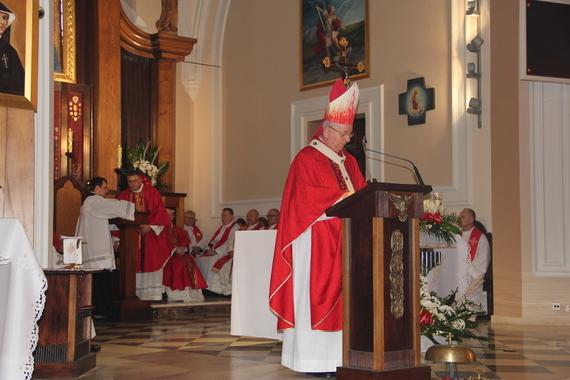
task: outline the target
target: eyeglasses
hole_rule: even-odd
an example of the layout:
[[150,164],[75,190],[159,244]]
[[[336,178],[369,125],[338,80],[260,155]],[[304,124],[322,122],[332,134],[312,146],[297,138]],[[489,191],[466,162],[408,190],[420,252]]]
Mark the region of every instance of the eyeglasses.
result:
[[190,217],[185,217],[185,219],[194,220],[196,220],[196,218]]
[[275,214],[267,214],[266,216],[267,218],[279,216]]
[[327,127],[331,128],[331,129],[340,134],[342,138],[347,137],[351,138],[354,137],[355,134],[354,133],[340,132],[331,126],[329,124]]

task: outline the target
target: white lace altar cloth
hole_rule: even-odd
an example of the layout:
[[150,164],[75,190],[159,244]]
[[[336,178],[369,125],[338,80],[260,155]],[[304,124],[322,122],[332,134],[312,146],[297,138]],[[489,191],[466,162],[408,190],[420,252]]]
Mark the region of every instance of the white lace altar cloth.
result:
[[465,292],[469,285],[470,277],[467,271],[470,260],[468,251],[470,250],[468,246],[460,235],[454,235],[455,241],[454,246],[446,245],[444,241],[439,241],[432,235],[420,233],[420,246],[423,248],[432,248],[436,251],[441,252],[441,265],[434,268],[425,277],[428,283],[428,290],[435,291],[438,296],[442,297],[446,297],[453,291],[457,289],[456,299],[459,299]]
[[38,342],[38,328],[37,323],[43,312],[46,298],[47,281],[27,236],[19,220],[14,218],[0,218],[0,230],[2,234],[0,241],[0,379],[31,379],[34,368],[33,352]]

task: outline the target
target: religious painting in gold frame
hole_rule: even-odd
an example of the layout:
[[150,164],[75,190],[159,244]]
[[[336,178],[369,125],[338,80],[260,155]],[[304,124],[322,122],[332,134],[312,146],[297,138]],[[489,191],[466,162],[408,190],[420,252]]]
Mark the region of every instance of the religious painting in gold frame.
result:
[[332,85],[340,76],[339,68],[333,64],[328,68],[322,62],[327,56],[332,60],[340,60],[342,47],[337,44],[343,36],[348,42],[346,48],[346,62],[356,63],[361,62],[364,66],[364,71],[354,70],[348,71],[353,80],[370,77],[369,60],[368,15],[368,0],[329,0],[325,1],[301,0],[300,83],[300,91]]
[[76,40],[75,11],[75,0],[53,0],[54,34],[54,79],[61,82],[76,83]]
[[0,106],[3,107],[36,110],[37,104],[37,76],[38,46],[39,10],[39,0],[1,0],[0,15],[5,22],[0,23]]

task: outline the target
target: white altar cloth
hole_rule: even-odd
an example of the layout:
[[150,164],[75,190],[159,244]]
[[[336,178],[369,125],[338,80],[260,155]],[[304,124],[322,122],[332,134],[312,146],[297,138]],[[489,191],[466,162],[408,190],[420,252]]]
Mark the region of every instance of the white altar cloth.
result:
[[446,297],[453,291],[457,289],[456,299],[458,299],[466,292],[470,279],[467,269],[470,261],[468,250],[469,248],[460,235],[454,235],[456,242],[456,246],[448,248],[429,247],[437,251],[441,252],[441,264],[430,271],[426,277],[428,284],[428,290],[433,291],[440,297]]
[[0,379],[31,379],[34,367],[33,353],[38,341],[38,328],[37,323],[43,312],[46,298],[47,282],[30,242],[19,220],[14,218],[0,218],[0,230],[2,234],[0,241]]
[[282,340],[283,333],[277,333],[277,317],[269,310],[269,286],[276,234],[276,230],[265,230],[261,231],[237,231],[235,235],[235,243],[234,250],[231,313],[231,335],[257,337]]

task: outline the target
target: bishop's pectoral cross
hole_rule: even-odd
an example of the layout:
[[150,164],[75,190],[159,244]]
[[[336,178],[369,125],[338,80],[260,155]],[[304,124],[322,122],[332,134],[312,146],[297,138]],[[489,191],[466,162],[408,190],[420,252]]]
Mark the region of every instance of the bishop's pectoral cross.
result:
[[5,53],[4,55],[3,53],[2,58],[0,58],[3,62],[4,68],[8,69],[8,58]]
[[348,69],[358,70],[358,72],[362,72],[366,69],[362,62],[355,63],[347,62],[347,50],[348,42],[345,37],[342,37],[339,42],[341,49],[340,60],[331,60],[330,57],[325,57],[322,62],[327,69],[333,64],[340,68],[344,72],[345,80],[349,80],[348,75]]

